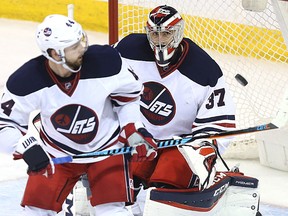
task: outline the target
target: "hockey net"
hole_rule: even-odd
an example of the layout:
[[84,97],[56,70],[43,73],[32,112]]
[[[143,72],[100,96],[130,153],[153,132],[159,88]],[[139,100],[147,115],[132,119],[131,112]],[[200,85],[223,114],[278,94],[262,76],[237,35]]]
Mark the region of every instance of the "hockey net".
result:
[[[287,28],[288,20],[288,2],[275,0],[221,0],[223,1],[207,0],[203,1],[193,0],[119,0],[117,5],[118,9],[118,23],[112,28],[114,33],[118,34],[119,39],[133,32],[144,32],[144,26],[146,22],[148,13],[156,6],[166,4],[175,7],[181,14],[185,22],[185,36],[191,39],[207,51],[218,63],[222,69],[226,79],[227,83],[236,105],[236,118],[237,128],[244,128],[267,123],[271,121],[276,115],[280,107],[281,102],[285,96],[285,89],[287,89],[288,73],[288,50],[287,52],[288,32]],[[257,141],[254,135],[242,135],[235,138],[225,155],[226,157],[241,158],[241,159],[258,157],[257,150]],[[244,86],[239,83],[235,78],[235,74],[240,74],[248,81],[248,85]]]

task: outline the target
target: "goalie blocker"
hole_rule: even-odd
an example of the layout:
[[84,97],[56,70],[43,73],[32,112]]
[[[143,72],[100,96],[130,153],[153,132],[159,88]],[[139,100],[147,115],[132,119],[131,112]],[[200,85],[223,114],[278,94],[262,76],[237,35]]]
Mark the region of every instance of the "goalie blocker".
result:
[[214,183],[209,189],[199,192],[198,188],[188,189],[175,189],[153,188],[148,189],[144,211],[144,216],[173,216],[178,215],[187,216],[191,215],[198,216],[244,216],[261,216],[259,209],[258,179],[246,176],[238,172],[218,172],[215,178]]

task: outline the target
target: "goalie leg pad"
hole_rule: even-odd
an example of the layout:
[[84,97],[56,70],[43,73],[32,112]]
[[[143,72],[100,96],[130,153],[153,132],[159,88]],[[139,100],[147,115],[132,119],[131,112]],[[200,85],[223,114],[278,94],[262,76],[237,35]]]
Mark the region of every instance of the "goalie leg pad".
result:
[[258,179],[248,177],[241,174],[232,174],[227,172],[217,173],[213,186],[206,190],[200,192],[195,189],[187,189],[183,190],[175,189],[165,189],[153,188],[149,189],[144,210],[144,216],[162,216],[160,215],[171,216],[178,215],[187,216],[191,215],[198,216],[241,216],[255,216],[258,211],[259,198],[258,187]]
[[65,216],[69,216],[84,215],[96,216],[93,209],[87,196],[87,190],[88,188],[84,186],[83,180],[85,181],[85,177],[84,175],[84,180],[82,177],[76,184],[71,192],[68,196],[63,204],[63,209],[65,213]]
[[133,215],[125,206],[125,202],[112,202],[110,203],[102,204],[94,206],[93,208],[96,214],[100,216],[104,215],[119,216],[133,216]]
[[163,184],[175,187],[176,188],[188,188],[191,186],[195,186],[194,182],[190,182],[193,180],[193,174],[191,170],[186,161],[179,151],[177,147],[168,148],[160,149],[159,152],[160,158],[159,156],[158,161],[153,173],[149,180],[149,186],[156,186],[163,183]]

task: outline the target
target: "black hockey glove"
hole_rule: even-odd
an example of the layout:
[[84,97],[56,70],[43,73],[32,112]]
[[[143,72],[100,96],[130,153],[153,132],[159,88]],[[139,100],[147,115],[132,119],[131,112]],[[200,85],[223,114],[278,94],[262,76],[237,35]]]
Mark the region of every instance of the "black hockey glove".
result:
[[27,134],[20,139],[13,154],[14,160],[20,159],[24,159],[28,166],[28,170],[27,171],[28,175],[45,175],[46,177],[50,177],[54,172],[55,168],[53,163],[50,157],[47,153],[38,143],[38,142],[35,137],[32,136]]

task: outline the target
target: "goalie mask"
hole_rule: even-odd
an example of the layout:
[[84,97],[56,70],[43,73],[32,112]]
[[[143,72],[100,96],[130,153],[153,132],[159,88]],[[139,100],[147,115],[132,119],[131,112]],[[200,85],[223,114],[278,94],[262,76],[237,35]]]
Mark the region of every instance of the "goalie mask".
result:
[[184,21],[179,13],[173,8],[169,6],[163,5],[164,6],[159,6],[152,10],[149,14],[147,24],[145,28],[149,43],[151,47],[154,52],[157,64],[162,67],[165,67],[169,65],[177,47],[178,47],[183,38],[184,30]]
[[[39,25],[37,29],[36,36],[37,43],[43,55],[48,59],[52,61],[57,64],[62,64],[64,68],[74,73],[80,71],[81,66],[77,69],[69,67],[65,58],[65,49],[77,43],[81,43],[85,50],[86,51],[88,47],[88,41],[87,37],[80,24],[73,20],[65,16],[56,14],[54,15],[50,15],[45,18],[43,22]],[[49,52],[51,49],[55,50],[61,60],[59,61],[52,58]]]

